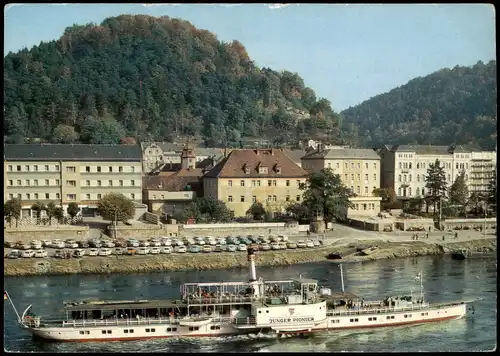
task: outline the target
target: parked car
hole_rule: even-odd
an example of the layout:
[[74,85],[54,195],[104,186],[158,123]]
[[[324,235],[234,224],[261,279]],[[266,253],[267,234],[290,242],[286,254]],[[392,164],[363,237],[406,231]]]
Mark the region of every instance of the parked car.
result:
[[182,240],[178,239],[174,239],[173,241],[172,239],[172,246],[184,246],[184,242]]
[[102,247],[102,243],[100,241],[94,240],[90,240],[89,242],[89,246],[93,248],[100,248]]
[[136,252],[136,248],[132,247],[128,247],[126,250],[126,254],[129,255],[135,255],[137,251]]
[[62,259],[66,259],[71,257],[71,252],[67,250],[66,250],[59,249],[55,251],[54,257],[57,258]]
[[212,246],[210,245],[206,245],[202,248],[202,252],[207,253],[213,252],[212,251]]
[[139,247],[139,242],[137,240],[133,239],[129,239],[127,242],[128,247]]
[[32,242],[31,240],[31,248],[37,250],[37,249],[41,249],[42,247],[42,242],[37,240],[33,240]]
[[144,255],[149,254],[150,250],[146,247],[139,247],[137,250],[137,254],[142,255]]
[[247,246],[245,244],[242,244],[238,245],[238,251],[247,251]]
[[78,257],[83,257],[85,254],[85,250],[83,249],[77,249],[73,251],[73,257],[80,258]]
[[115,245],[112,241],[108,240],[107,240],[103,242],[104,247],[109,248],[114,248],[115,246]]
[[281,241],[287,242],[288,240],[288,236],[286,235],[278,235],[278,237],[279,237]]
[[298,240],[297,243],[297,247],[300,248],[306,248],[307,246],[304,240]]
[[122,255],[124,254],[126,250],[123,249],[125,248],[120,247],[116,247],[118,248],[115,248],[113,252],[114,252],[115,255]]
[[89,243],[88,243],[84,241],[80,241],[78,242],[77,242],[80,248],[89,248]]
[[48,254],[46,250],[37,250],[35,253],[34,257],[37,258],[44,258],[48,257]]
[[142,247],[149,247],[150,245],[150,243],[148,241],[142,240],[139,242],[139,246]]
[[274,235],[270,236],[271,243],[272,242],[279,242],[280,240],[280,238],[278,236]]
[[186,253],[187,251],[186,247],[184,246],[180,246],[177,248],[177,252],[180,253]]
[[43,239],[45,240],[41,240],[43,248],[44,247],[51,247],[51,242],[52,244],[51,240],[49,240]]
[[154,246],[150,248],[150,254],[160,254],[161,250],[159,247]]
[[112,254],[112,250],[109,248],[103,248],[99,249],[98,255],[101,256],[108,256]]
[[10,259],[16,259],[20,257],[21,256],[21,252],[18,250],[11,250],[9,254],[6,256]]
[[20,245],[20,249],[25,250],[30,250],[31,248],[31,244],[29,243],[23,243]]
[[250,243],[252,244],[248,245],[248,248],[251,248],[255,250],[256,251],[260,250],[260,248],[259,244],[255,243]]
[[162,247],[160,252],[163,254],[168,254],[172,253],[172,249],[171,246],[164,246],[166,247]]
[[201,250],[200,246],[196,245],[192,245],[190,246],[188,251],[191,253],[199,253]]
[[216,246],[215,244],[214,251],[215,252],[222,252],[222,245],[218,244]]
[[287,248],[287,243],[285,242],[279,242],[278,244],[281,250],[286,250]]
[[314,248],[314,244],[312,240],[306,240],[306,247],[309,248]]
[[280,250],[280,246],[278,242],[273,242],[271,245],[271,249],[274,250]]
[[269,244],[265,243],[264,242],[261,246],[261,250],[263,251],[267,251],[271,250],[271,246]]
[[205,245],[205,240],[204,242],[203,238],[198,238],[200,239],[195,239],[195,241],[196,245],[200,245],[201,246]]
[[321,246],[321,242],[319,240],[315,240],[313,241],[314,247],[319,247]]
[[161,246],[161,242],[158,240],[151,240],[150,242],[150,246],[155,247],[159,247]]
[[222,252],[227,252],[228,250],[228,245],[226,244],[222,244],[224,245],[220,245],[221,247]]
[[207,241],[208,244],[212,246],[214,246],[218,243],[217,242],[215,239],[211,239]]
[[65,248],[77,248],[80,246],[75,242],[66,242],[64,245]]
[[88,255],[91,256],[98,256],[98,254],[99,250],[96,248],[90,248],[88,251]]
[[288,249],[295,249],[297,248],[297,244],[294,242],[293,242],[290,241],[286,243]]
[[228,252],[236,252],[237,250],[237,246],[234,244],[231,244],[227,245],[227,248]]
[[165,246],[172,246],[172,241],[169,239],[162,239],[162,245]]
[[117,239],[112,242],[115,244],[115,247],[126,248],[127,246],[127,242],[125,240],[121,239]]

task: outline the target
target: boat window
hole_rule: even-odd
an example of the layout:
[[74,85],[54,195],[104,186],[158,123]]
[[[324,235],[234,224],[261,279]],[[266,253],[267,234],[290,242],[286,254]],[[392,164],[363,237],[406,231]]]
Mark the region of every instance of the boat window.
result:
[[177,328],[167,328],[167,332],[176,332],[177,330]]
[[209,328],[212,330],[219,330],[220,328],[221,327],[217,325],[213,325]]
[[150,329],[148,328],[145,329],[146,332],[150,332]]
[[153,328],[152,327],[151,332],[155,332],[155,328]]
[[261,312],[259,309],[258,313],[260,314]]
[[404,318],[407,318],[409,316],[406,314],[405,313]]
[[81,333],[83,336],[84,332],[85,331],[80,331],[80,335]]
[[390,319],[390,316],[387,316],[386,319]]
[[90,331],[85,331],[85,334],[90,334]]
[[394,319],[394,316],[391,316],[391,319]]
[[266,310],[266,313],[269,313],[269,310]]
[[107,330],[107,334],[111,334],[113,332],[111,330]]
[[128,333],[130,331],[127,329],[122,330],[125,332],[123,333]]
[[106,334],[106,330],[102,330],[102,334]]
[[354,321],[357,322],[358,322],[358,318],[355,318]]
[[199,330],[199,327],[189,327],[189,331],[195,331]]
[[354,322],[354,319],[350,319],[350,322]]
[[129,333],[134,333],[134,329],[129,329]]
[[377,317],[373,317],[372,320],[375,321],[377,320]]
[[412,317],[412,314],[409,314],[409,317]]

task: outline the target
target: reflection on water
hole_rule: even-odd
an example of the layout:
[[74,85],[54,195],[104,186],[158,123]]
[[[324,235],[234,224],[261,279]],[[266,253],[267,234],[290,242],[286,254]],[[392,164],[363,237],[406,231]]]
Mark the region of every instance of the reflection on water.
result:
[[[351,264],[343,264],[345,289],[368,299],[379,299],[391,294],[420,293],[420,283],[414,279],[419,271],[423,271],[426,300],[433,301],[485,298],[475,304],[475,314],[459,320],[413,326],[366,330],[332,331],[304,338],[280,337],[274,334],[255,334],[218,338],[180,338],[149,340],[134,342],[78,343],[49,343],[32,339],[30,335],[17,327],[14,311],[5,302],[5,348],[13,351],[63,352],[279,352],[284,351],[305,352],[372,351],[376,352],[407,351],[468,351],[491,350],[496,344],[496,267],[494,258],[456,261],[446,257],[431,257],[400,259]],[[155,273],[138,275],[11,277],[5,278],[5,285],[18,309],[33,303],[35,314],[52,316],[55,309],[60,309],[62,301],[84,299],[110,299],[114,300],[178,298],[180,284],[185,282],[206,281],[230,281],[247,280],[247,272],[243,269],[219,271]],[[264,267],[258,268],[258,274],[266,279],[282,279],[297,278],[300,271],[304,278],[318,279],[320,284],[334,290],[340,290],[340,270],[337,264],[326,262],[320,263],[268,268]]]

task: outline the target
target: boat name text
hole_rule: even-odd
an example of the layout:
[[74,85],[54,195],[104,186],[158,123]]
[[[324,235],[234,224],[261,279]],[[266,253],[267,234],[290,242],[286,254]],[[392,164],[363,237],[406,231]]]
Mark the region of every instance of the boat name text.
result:
[[309,322],[314,321],[314,317],[295,317],[293,318],[271,318],[269,319],[269,323],[290,323],[305,322]]

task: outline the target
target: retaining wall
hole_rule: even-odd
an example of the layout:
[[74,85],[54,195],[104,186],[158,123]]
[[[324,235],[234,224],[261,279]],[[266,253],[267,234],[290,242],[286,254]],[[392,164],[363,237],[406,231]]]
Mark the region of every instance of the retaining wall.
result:
[[27,241],[49,239],[49,240],[56,239],[67,240],[65,239],[86,240],[90,238],[90,227],[86,225],[70,226],[72,225],[60,225],[55,227],[44,226],[40,226],[12,228],[4,227],[4,241],[14,242],[17,241]]

